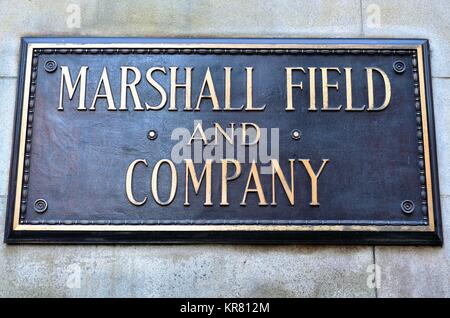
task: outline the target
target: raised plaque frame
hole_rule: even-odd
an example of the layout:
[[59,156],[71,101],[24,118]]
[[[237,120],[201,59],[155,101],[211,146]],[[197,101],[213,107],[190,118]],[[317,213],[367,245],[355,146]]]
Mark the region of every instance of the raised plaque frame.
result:
[[[356,244],[419,244],[438,245],[442,244],[442,227],[441,222],[434,119],[432,101],[431,79],[429,45],[427,40],[417,39],[158,39],[136,38],[22,38],[13,149],[12,153],[5,236],[5,242],[11,243],[273,243]],[[170,224],[148,225],[144,224],[80,223],[67,224],[55,221],[44,223],[31,224],[22,222],[21,217],[27,198],[27,170],[32,160],[30,149],[32,135],[32,103],[35,81],[36,60],[33,55],[60,50],[68,50],[74,54],[85,54],[98,49],[106,49],[131,51],[141,49],[175,50],[179,52],[196,50],[202,54],[221,54],[227,50],[234,50],[237,55],[260,50],[262,54],[281,54],[287,50],[308,51],[313,54],[328,54],[336,50],[340,50],[350,54],[372,54],[373,51],[388,54],[400,54],[406,50],[416,51],[415,96],[420,106],[417,110],[418,123],[423,134],[418,141],[423,150],[423,155],[419,159],[419,167],[423,182],[421,186],[425,192],[424,199],[428,217],[427,225],[393,225],[364,224],[358,225],[324,224],[306,225],[248,224]]]

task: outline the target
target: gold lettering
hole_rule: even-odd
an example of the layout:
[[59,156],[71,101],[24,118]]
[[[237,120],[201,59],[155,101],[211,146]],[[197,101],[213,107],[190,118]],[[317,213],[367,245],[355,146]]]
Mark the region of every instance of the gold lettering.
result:
[[212,159],[207,159],[199,180],[196,174],[194,165],[192,159],[185,159],[186,172],[185,189],[185,199],[184,206],[190,206],[189,199],[189,195],[188,191],[189,187],[189,175],[191,178],[195,193],[198,194],[203,179],[206,175],[205,195],[205,199],[204,206],[213,206],[211,199],[212,195],[211,187],[212,187]]
[[[261,206],[265,206],[268,205],[263,191],[258,171],[258,169],[255,162],[252,162],[251,167],[251,169],[248,178],[243,198],[240,204],[241,205],[246,207],[246,203],[247,195],[250,192],[255,192],[258,194],[259,202],[258,204]],[[255,188],[250,188],[250,183],[253,178],[255,184]]]
[[317,110],[316,105],[316,82],[315,78],[316,78],[315,74],[316,70],[316,67],[309,67],[308,70],[309,70],[310,94],[310,104],[309,111],[315,111]]
[[[111,89],[108,75],[106,67],[104,67],[103,70],[95,95],[90,108],[88,109],[95,111],[96,109],[96,102],[98,98],[106,98],[107,100],[108,106],[107,110],[110,111],[115,111],[117,110],[114,104],[114,101]],[[99,93],[102,86],[103,85],[105,90],[105,94],[101,94]]]
[[[382,70],[378,68],[370,67],[366,69],[367,73],[368,89],[368,106],[367,111],[380,111],[386,109],[389,104],[391,97],[391,88],[390,81],[386,73]],[[384,82],[385,88],[385,99],[383,103],[379,108],[375,108],[374,103],[374,92],[373,75],[373,71],[378,72],[382,77]]]
[[240,105],[242,106],[236,108],[232,108],[231,103],[231,77],[232,67],[224,67],[225,71],[225,101],[224,110],[227,111],[231,111],[242,110],[242,108],[246,105]]
[[287,182],[284,174],[279,164],[278,160],[272,159],[272,201],[271,205],[276,206],[277,204],[276,199],[276,195],[275,176],[277,175],[282,185],[286,195],[291,205],[294,206],[294,165],[295,159],[289,159],[290,165],[290,171],[291,183],[290,188]]
[[[188,143],[189,145],[193,143],[191,142],[194,140],[202,140],[204,144],[208,144],[208,141],[203,129],[201,123],[198,123],[195,128],[193,134],[192,134],[190,139]],[[200,138],[196,137],[197,131],[199,132],[200,136]]]
[[164,67],[151,67],[146,73],[146,78],[149,83],[158,91],[161,96],[161,101],[159,105],[153,106],[146,103],[145,104],[147,110],[158,110],[162,109],[165,105],[167,101],[167,94],[163,87],[157,82],[153,79],[152,74],[153,72],[158,71],[163,72],[161,73],[166,74],[166,71]]
[[231,135],[228,135],[225,130],[225,129],[222,128],[220,124],[216,123],[214,123],[215,129],[215,145],[218,145],[217,136],[218,138],[219,133],[223,136],[224,136],[228,143],[229,142],[230,144],[234,144],[234,123],[230,123],[231,129]]
[[146,195],[142,201],[137,201],[134,196],[132,191],[133,177],[134,170],[137,164],[141,163],[145,165],[147,167],[148,165],[146,160],[142,159],[137,159],[132,162],[129,166],[127,170],[126,177],[126,194],[128,201],[132,204],[136,206],[140,206],[146,203],[147,199]]
[[364,106],[361,107],[363,108],[353,108],[352,103],[352,68],[344,68],[346,77],[346,106],[345,110],[348,111],[362,111],[364,110]]
[[328,89],[331,88],[335,88],[337,92],[339,90],[338,81],[334,84],[329,84],[328,81],[328,71],[337,71],[340,75],[341,73],[342,72],[338,69],[340,68],[333,67],[329,67],[331,68],[321,68],[322,76],[322,88],[323,102],[323,106],[322,110],[328,111],[338,111],[341,109],[342,105],[340,105],[336,108],[330,108],[329,106]]
[[294,111],[293,98],[293,87],[296,87],[301,89],[299,90],[303,90],[303,81],[298,84],[293,84],[293,78],[292,80],[293,71],[302,71],[304,74],[305,72],[304,68],[300,67],[287,67],[285,68],[286,72],[286,75],[287,79],[286,83],[287,87],[287,106],[285,110],[288,111]]
[[[202,99],[210,99],[213,105],[213,110],[218,111],[216,110],[220,110],[220,108],[218,100],[215,89],[213,80],[211,74],[210,69],[208,66],[205,76],[200,93],[195,109],[196,111],[200,110],[200,106]],[[209,91],[209,95],[205,95],[205,89],[207,85]]]
[[[228,191],[227,193],[228,185],[228,181],[231,181],[236,179],[240,176],[241,172],[241,165],[238,160],[232,159],[221,159],[222,164],[222,168],[221,197],[221,201],[220,205],[223,206],[227,206],[229,205],[228,198]],[[228,177],[228,164],[229,162],[233,163],[233,164],[235,168],[235,172],[232,176]]]
[[[242,141],[241,145],[244,145],[249,146],[257,144],[259,141],[261,133],[260,130],[259,126],[253,123],[243,123],[241,124],[242,128]],[[246,143],[247,131],[247,126],[251,126],[255,129],[256,133],[256,135],[254,141],[252,142]]]
[[261,111],[265,109],[266,105],[264,105],[258,108],[253,106],[253,67],[246,67],[247,81],[247,98],[246,109],[244,110],[251,111]]
[[311,180],[311,200],[310,205],[313,206],[318,206],[320,205],[318,201],[318,189],[317,182],[325,166],[329,161],[329,159],[325,159],[321,160],[323,161],[321,166],[317,174],[314,172],[311,166],[310,161],[309,159],[299,159],[299,160],[304,166],[307,171],[309,176]]
[[88,66],[82,66],[76,80],[74,84],[72,84],[72,80],[68,66],[61,66],[61,71],[60,94],[60,98],[58,110],[62,111],[64,110],[63,103],[64,87],[64,83],[69,95],[69,100],[73,99],[76,88],[80,85],[79,105],[77,109],[80,111],[82,110],[86,110],[85,104],[86,88],[86,81]]
[[185,88],[185,103],[184,110],[192,110],[191,105],[191,96],[192,84],[191,86],[192,78],[192,73],[193,67],[185,67],[185,83],[177,83],[177,73],[178,67],[170,67],[171,82],[170,93],[170,103],[169,110],[173,111],[177,111],[176,93],[178,88]]
[[286,67],[286,86],[287,98],[287,102],[286,111],[290,111],[294,110],[294,104],[292,94],[292,89],[293,87],[297,87],[301,90],[303,90],[303,81],[298,84],[293,84],[292,81],[292,71],[302,71],[304,74],[306,70],[302,67]]
[[[168,205],[174,200],[177,189],[177,172],[175,166],[171,160],[165,159],[161,159],[163,160],[158,161],[155,166],[152,172],[151,183],[151,189],[153,197],[158,204],[164,206]],[[159,196],[158,187],[158,176],[161,165],[165,163],[170,167],[171,173],[171,185],[169,197],[167,201],[161,201]]]
[[[142,106],[136,89],[136,85],[140,82],[141,78],[141,74],[139,69],[135,67],[129,66],[122,66],[121,69],[121,100],[119,110],[124,111],[128,110],[127,105],[127,91],[129,88],[135,105],[134,110],[145,110]],[[130,83],[128,83],[128,74],[129,70],[133,72],[135,76],[134,80]]]

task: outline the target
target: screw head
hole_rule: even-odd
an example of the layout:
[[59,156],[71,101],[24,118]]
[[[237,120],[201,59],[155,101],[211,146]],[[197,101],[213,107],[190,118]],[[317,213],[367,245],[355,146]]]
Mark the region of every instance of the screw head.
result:
[[410,200],[404,200],[401,204],[401,208],[403,212],[407,214],[411,214],[414,211],[415,207],[414,203]]
[[301,131],[297,129],[295,129],[291,131],[291,135],[292,139],[297,140],[299,140],[301,137]]
[[51,73],[55,71],[56,71],[58,65],[57,65],[56,61],[52,60],[47,60],[44,65],[44,69],[49,73]]
[[147,134],[147,138],[150,140],[154,140],[156,139],[158,135],[156,131],[154,130],[150,130]]
[[393,68],[395,72],[399,73],[403,73],[405,71],[406,67],[405,63],[403,61],[399,60],[398,60],[393,63]]
[[46,200],[42,199],[37,199],[34,203],[34,208],[35,212],[39,213],[43,213],[46,212],[47,208],[48,208],[48,204]]

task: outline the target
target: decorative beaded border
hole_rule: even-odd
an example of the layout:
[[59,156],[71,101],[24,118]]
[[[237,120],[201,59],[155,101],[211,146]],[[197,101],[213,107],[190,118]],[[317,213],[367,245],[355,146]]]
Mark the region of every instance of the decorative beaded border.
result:
[[[421,105],[420,100],[419,77],[417,66],[417,55],[416,50],[398,49],[233,49],[213,48],[209,49],[201,48],[141,48],[106,48],[68,49],[57,48],[53,49],[33,49],[28,115],[23,181],[20,214],[20,224],[42,225],[195,225],[299,225],[424,225],[428,224],[428,213],[424,155],[423,142]],[[423,214],[422,222],[412,221],[336,220],[206,220],[37,220],[29,221],[25,220],[27,207],[31,146],[32,128],[35,98],[38,58],[39,54],[153,54],[215,54],[220,55],[224,54],[237,55],[281,55],[344,54],[361,55],[359,54],[382,55],[412,55],[413,74],[419,158],[419,169],[422,205],[421,210]]]
[[54,48],[52,49],[34,49],[33,54],[60,54],[204,54],[202,55],[213,54],[219,55],[223,54],[236,55],[269,55],[273,54],[278,55],[290,54],[288,55],[311,54],[351,54],[355,55],[364,54],[402,55],[413,54],[415,50],[399,49],[291,49],[248,49],[200,48],[143,48],[139,49],[133,48],[84,48],[74,49]]
[[417,56],[414,51],[412,54],[412,62],[413,72],[414,88],[415,104],[416,112],[417,134],[419,157],[418,165],[420,177],[421,197],[422,200],[421,205],[421,210],[423,214],[423,223],[426,224],[428,220],[427,212],[428,213],[426,184],[425,167],[424,156],[423,141],[422,120],[420,96],[419,79],[418,71],[417,66]]

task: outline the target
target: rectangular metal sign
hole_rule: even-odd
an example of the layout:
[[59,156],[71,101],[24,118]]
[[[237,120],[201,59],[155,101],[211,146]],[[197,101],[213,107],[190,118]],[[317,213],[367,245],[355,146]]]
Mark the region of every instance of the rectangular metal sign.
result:
[[147,242],[196,243],[259,243],[442,244],[442,236],[431,89],[428,41],[412,39],[153,39],[131,38],[24,38],[22,42],[21,60],[5,239],[9,243],[143,243]]

